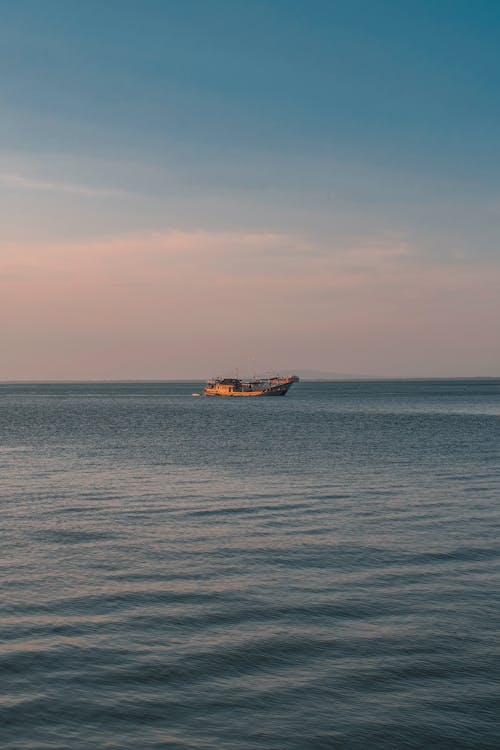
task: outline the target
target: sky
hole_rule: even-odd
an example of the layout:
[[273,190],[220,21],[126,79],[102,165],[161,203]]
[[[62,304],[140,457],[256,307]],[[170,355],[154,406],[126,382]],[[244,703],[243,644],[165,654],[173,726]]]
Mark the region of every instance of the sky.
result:
[[0,380],[143,379],[203,378],[219,374],[302,370],[370,376],[417,377],[500,376],[500,58],[498,51],[500,4],[495,1],[250,0],[0,0]]

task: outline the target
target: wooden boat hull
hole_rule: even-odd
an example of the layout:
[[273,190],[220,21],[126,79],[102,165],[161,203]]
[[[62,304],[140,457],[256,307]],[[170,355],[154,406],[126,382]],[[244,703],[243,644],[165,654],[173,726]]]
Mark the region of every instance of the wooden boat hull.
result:
[[[240,381],[227,379],[227,383],[226,381],[211,383],[204,389],[205,395],[211,397],[254,397],[285,396],[293,383],[298,381],[296,375],[288,378],[277,378],[266,387],[262,388],[252,387],[245,387]],[[235,387],[235,383],[239,383],[239,387]]]

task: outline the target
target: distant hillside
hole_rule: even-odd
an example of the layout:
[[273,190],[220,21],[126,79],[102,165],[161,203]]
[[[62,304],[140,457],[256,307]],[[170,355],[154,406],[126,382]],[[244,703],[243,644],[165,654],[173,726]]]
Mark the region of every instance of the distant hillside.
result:
[[364,375],[353,373],[348,373],[330,372],[311,370],[305,370],[297,369],[292,372],[304,380],[325,381],[338,380],[361,379],[368,379],[375,378],[378,376],[370,375]]

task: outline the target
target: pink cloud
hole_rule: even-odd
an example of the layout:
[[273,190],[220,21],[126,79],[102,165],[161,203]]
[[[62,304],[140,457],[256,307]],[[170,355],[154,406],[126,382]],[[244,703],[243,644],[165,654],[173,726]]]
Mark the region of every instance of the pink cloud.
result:
[[73,377],[173,377],[220,370],[224,365],[245,367],[250,351],[256,369],[267,369],[286,363],[310,368],[374,373],[425,374],[500,372],[500,355],[494,345],[500,313],[500,265],[424,263],[404,238],[390,235],[337,248],[316,244],[306,238],[277,233],[185,232],[173,231],[105,239],[93,242],[52,245],[0,245],[0,313],[3,324],[0,337],[3,355],[0,378]]

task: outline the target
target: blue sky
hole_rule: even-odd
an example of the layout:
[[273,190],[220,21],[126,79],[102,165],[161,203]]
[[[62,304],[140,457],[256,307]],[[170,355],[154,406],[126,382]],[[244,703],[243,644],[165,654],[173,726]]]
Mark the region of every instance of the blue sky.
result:
[[[224,268],[233,268],[235,289],[253,276],[239,261],[242,252],[260,264],[275,253],[301,258],[304,277],[315,263],[318,278],[354,267],[373,280],[357,292],[357,308],[333,302],[319,311],[311,303],[316,281],[305,278],[301,314],[274,364],[380,374],[500,374],[495,334],[497,286],[483,288],[498,281],[500,118],[498,35],[500,6],[493,2],[446,2],[198,1],[92,2],[88,1],[0,2],[0,218],[3,228],[3,261],[12,284],[26,282],[14,259],[28,247],[42,269],[52,267],[47,248],[66,242],[73,256],[118,240],[137,244],[136,264],[151,235],[189,235],[199,254],[206,255],[199,237],[235,245],[224,251]],[[22,344],[15,344],[5,378],[77,374],[71,361],[49,360],[41,370],[23,353]],[[206,354],[177,371],[161,359],[142,369],[126,358],[129,376],[177,376],[200,373],[216,364]],[[361,319],[348,346],[344,330],[360,308],[368,319],[380,312],[379,328],[369,335],[381,344],[368,357]],[[407,337],[387,326],[386,296],[393,297],[391,316],[397,315],[412,277],[420,293],[404,316]],[[331,316],[331,354],[295,342],[311,338],[319,314]],[[420,305],[428,308],[432,297],[445,307],[434,311],[440,335],[433,346],[420,348],[429,324],[426,315],[419,329]],[[447,349],[446,332],[465,323],[481,329],[482,349],[461,344],[457,333]],[[257,320],[252,349],[259,349],[259,333],[267,342],[255,359],[263,367],[280,332],[267,333],[265,319]],[[194,262],[181,281],[194,294],[210,281]],[[84,376],[116,376],[125,366],[119,358],[103,367],[86,365]],[[254,287],[255,304],[272,308],[261,281]],[[54,338],[47,341],[48,352],[66,340],[53,318]],[[96,359],[91,329],[80,333],[89,348],[86,363]],[[231,343],[231,335],[215,354],[229,367]],[[5,313],[29,331],[29,323],[14,306]],[[274,294],[279,313],[289,317],[286,297]],[[459,281],[451,292],[445,275],[447,266]],[[361,270],[360,259],[368,247],[376,249]],[[465,306],[482,311],[471,325]],[[397,269],[386,259],[409,255]],[[183,335],[196,339],[196,329],[187,327]],[[238,360],[249,341],[236,346]],[[382,295],[380,276],[390,285]],[[133,353],[141,336],[128,343]],[[302,274],[297,263],[289,278]]]

